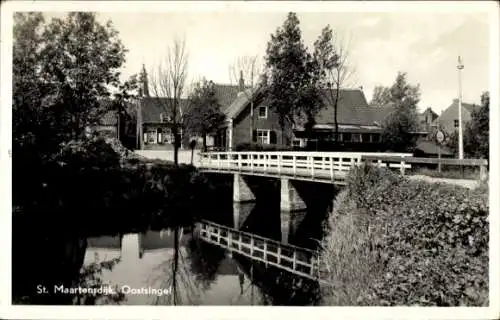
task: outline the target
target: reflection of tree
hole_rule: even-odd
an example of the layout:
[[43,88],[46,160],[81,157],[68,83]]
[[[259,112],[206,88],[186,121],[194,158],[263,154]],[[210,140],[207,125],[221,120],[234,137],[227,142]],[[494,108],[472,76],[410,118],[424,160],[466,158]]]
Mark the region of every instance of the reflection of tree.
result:
[[[99,262],[97,259],[92,263],[82,268],[79,279],[78,278],[76,287],[83,288],[88,288],[97,289],[105,287],[105,286],[100,275],[102,275],[104,270],[108,270],[111,271],[120,260],[119,257],[111,260]],[[107,293],[99,293],[95,294],[91,293],[76,294],[73,300],[73,304],[80,305],[93,305],[98,304],[102,305],[119,304],[124,300],[125,296],[115,285],[114,290],[111,294]]]
[[217,271],[221,263],[225,258],[225,254],[224,250],[209,244],[196,237],[192,237],[189,241],[187,247],[187,251],[191,265],[191,269],[197,281],[201,284],[204,290],[207,290],[215,280],[217,275]]
[[191,264],[187,258],[186,249],[180,246],[180,242],[182,235],[182,228],[177,228],[177,230],[174,229],[174,254],[158,266],[154,271],[159,271],[158,275],[153,278],[151,282],[156,283],[160,280],[161,288],[172,289],[170,294],[156,297],[152,304],[159,305],[194,305],[199,304],[203,289],[191,270]]

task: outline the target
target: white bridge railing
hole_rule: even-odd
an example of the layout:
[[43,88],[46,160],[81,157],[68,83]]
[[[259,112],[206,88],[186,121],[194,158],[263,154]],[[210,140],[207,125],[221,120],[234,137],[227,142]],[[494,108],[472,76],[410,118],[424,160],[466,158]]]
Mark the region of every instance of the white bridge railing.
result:
[[[353,166],[358,165],[363,161],[363,157],[370,156],[412,157],[411,153],[367,153],[345,152],[208,152],[200,154],[200,168],[219,171],[241,172],[241,171],[259,174],[298,176],[315,179],[331,180],[342,179],[345,175]],[[412,168],[410,164],[407,164],[403,161],[399,163],[387,163],[380,161],[378,165],[399,169],[404,173],[404,169]]]

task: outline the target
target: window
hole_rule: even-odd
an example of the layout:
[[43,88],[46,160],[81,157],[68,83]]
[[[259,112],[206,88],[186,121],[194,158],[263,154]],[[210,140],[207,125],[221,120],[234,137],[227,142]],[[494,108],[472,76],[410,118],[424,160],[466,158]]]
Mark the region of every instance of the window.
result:
[[455,119],[454,122],[454,127],[457,128],[459,127],[459,123],[458,119]]
[[376,133],[374,134],[372,134],[372,142],[380,142],[380,134]]
[[270,144],[270,131],[268,130],[264,130],[258,129],[256,133],[257,133],[257,141],[255,142],[262,144]]
[[367,143],[371,142],[370,138],[370,134],[368,133],[363,133],[362,136],[362,141],[363,143]]
[[163,142],[164,142],[162,138],[163,138],[163,135],[162,128],[158,128],[157,133],[157,140],[159,144],[163,144]]
[[352,134],[350,133],[343,133],[342,136],[343,140],[341,141],[347,142],[351,142],[351,138]]
[[260,106],[258,110],[258,117],[261,118],[267,118],[268,109],[267,106]]
[[293,139],[292,144],[293,147],[299,147],[301,146],[300,139]]
[[357,133],[353,134],[352,135],[352,142],[361,142],[361,134]]

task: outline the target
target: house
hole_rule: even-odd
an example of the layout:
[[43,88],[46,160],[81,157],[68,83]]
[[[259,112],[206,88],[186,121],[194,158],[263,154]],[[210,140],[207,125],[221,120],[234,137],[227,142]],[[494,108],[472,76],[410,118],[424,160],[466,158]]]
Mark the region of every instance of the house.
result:
[[[443,111],[439,117],[435,120],[433,124],[440,127],[444,131],[449,134],[453,133],[456,130],[458,130],[459,124],[458,103],[458,99],[453,99],[452,104]],[[471,115],[474,109],[478,107],[477,105],[468,103],[462,103],[462,125],[464,129],[466,123],[471,120]]]
[[438,118],[438,114],[436,114],[429,106],[425,111],[419,114],[418,113],[419,127],[420,131],[425,132],[429,132],[431,131],[433,122]]
[[[298,118],[294,127],[289,123],[285,123],[285,134],[283,134],[278,115],[266,104],[263,91],[259,88],[253,89],[246,88],[241,78],[239,89],[236,99],[223,111],[227,117],[225,123],[214,135],[214,140],[217,148],[232,150],[241,144],[250,142],[262,144],[277,144],[289,146],[304,147],[312,140],[306,138],[304,129]],[[339,92],[338,115],[339,139],[345,148],[352,148],[358,145],[380,146],[382,128],[381,124],[385,118],[393,109],[389,107],[369,107],[362,89],[343,89]],[[316,123],[313,129],[314,141],[331,141],[335,130],[333,106],[325,101],[326,107],[321,110],[316,117]],[[254,107],[252,111],[250,107],[252,99]]]
[[[172,105],[170,98],[162,97],[151,97],[149,93],[148,81],[145,69],[143,68],[143,75],[141,81],[141,86],[139,96],[136,100],[137,124],[137,137],[138,149],[172,149],[173,138],[172,129],[173,123],[172,112],[166,112]],[[233,85],[215,84],[214,86],[217,98],[220,104],[222,110],[226,109],[236,98],[239,90],[238,86]],[[189,106],[189,100],[185,98],[181,98],[179,102],[179,109],[177,123],[181,122],[183,110],[187,110]],[[213,139],[208,139],[208,145],[213,145]],[[182,142],[182,129],[179,129]]]
[[92,134],[96,134],[100,136],[105,137],[118,138],[119,132],[118,126],[119,124],[118,113],[114,110],[109,110],[104,113],[99,119],[97,123],[93,125],[87,126],[85,131],[88,136]]

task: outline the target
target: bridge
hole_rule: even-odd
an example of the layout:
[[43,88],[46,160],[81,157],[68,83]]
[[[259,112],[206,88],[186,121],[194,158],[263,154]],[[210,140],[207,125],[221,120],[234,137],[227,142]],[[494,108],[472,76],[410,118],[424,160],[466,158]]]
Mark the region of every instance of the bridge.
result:
[[[412,168],[412,164],[430,164],[464,166],[480,166],[480,180],[486,179],[488,161],[483,159],[452,159],[414,158],[411,153],[373,153],[351,152],[207,152],[201,153],[198,166],[201,171],[234,175],[233,192],[233,202],[239,202],[254,201],[255,197],[245,181],[244,176],[260,176],[281,179],[281,210],[285,212],[306,209],[305,204],[297,193],[292,181],[307,181],[337,185],[344,185],[347,174],[353,167],[365,163],[397,170],[403,175]],[[477,183],[472,184],[468,181],[439,179],[427,177],[412,176],[411,178],[420,179],[436,182],[445,182],[463,185],[469,187],[474,187]]]
[[[404,170],[411,168],[411,165],[404,162],[404,158],[413,156],[409,153],[368,153],[346,152],[209,152],[200,154],[200,161],[199,168],[206,172],[213,172],[263,176],[278,178],[287,178],[295,180],[315,181],[316,182],[343,185],[347,173],[352,167],[361,163],[364,157],[380,157],[377,165],[398,169],[404,173]],[[381,156],[402,159],[399,163],[393,161],[389,163],[383,161]]]

